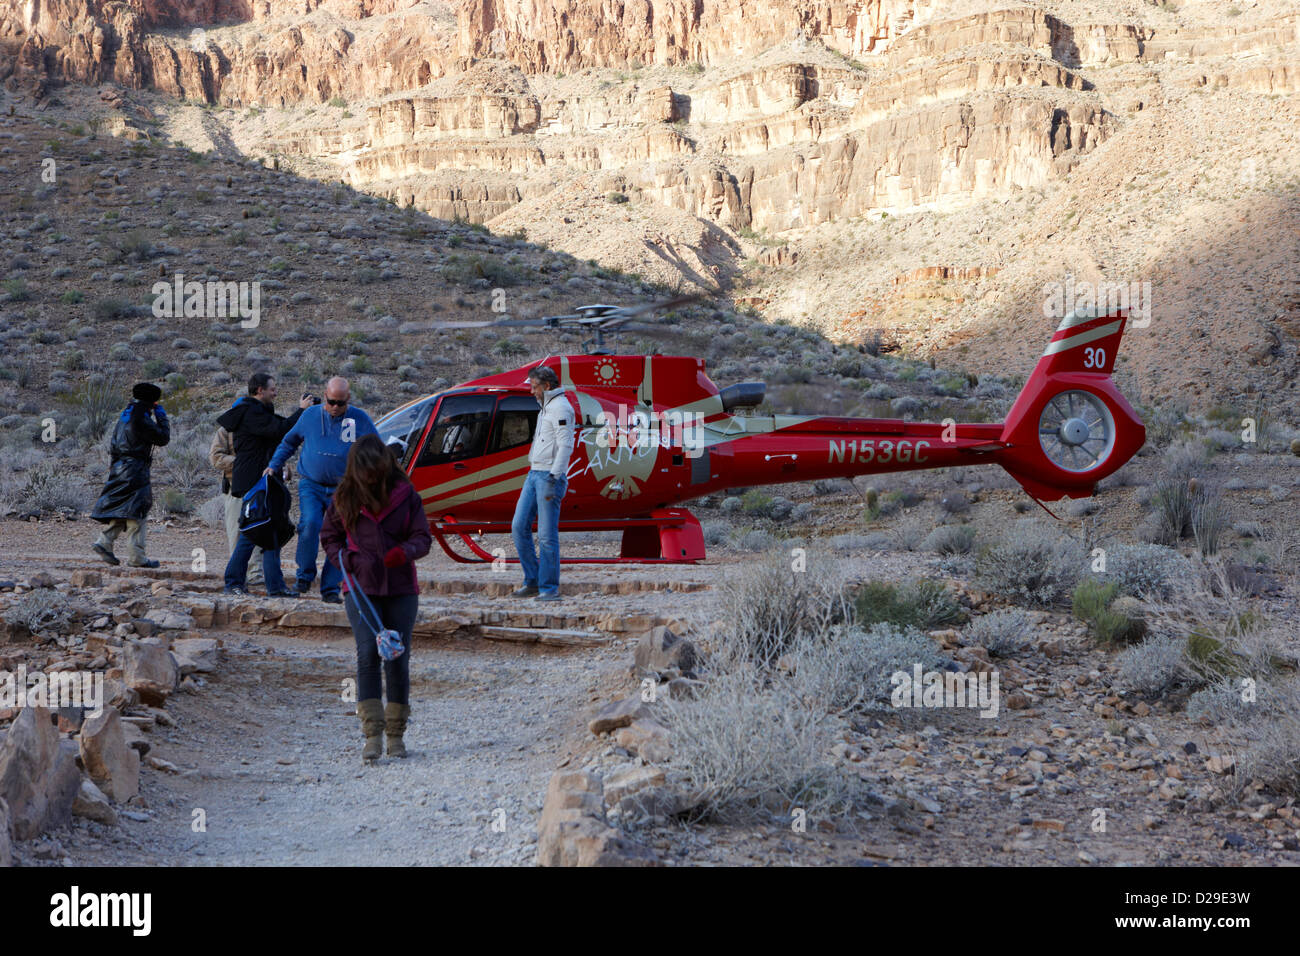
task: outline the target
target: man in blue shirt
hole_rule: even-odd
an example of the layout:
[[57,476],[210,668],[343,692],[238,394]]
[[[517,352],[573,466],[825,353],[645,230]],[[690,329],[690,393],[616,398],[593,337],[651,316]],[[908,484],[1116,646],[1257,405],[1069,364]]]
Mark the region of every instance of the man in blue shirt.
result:
[[[371,418],[360,408],[350,407],[350,387],[346,378],[334,377],[326,385],[323,404],[307,408],[276,449],[264,474],[279,472],[301,445],[302,451],[298,466],[300,519],[296,532],[298,539],[296,554],[297,568],[296,589],[300,595],[308,593],[316,576],[316,561],[320,547],[319,538],[324,516],[336,487],[344,474],[348,454],[355,441],[368,434],[379,435]],[[341,571],[326,559],[321,570],[321,598],[328,603],[341,603],[340,593]]]

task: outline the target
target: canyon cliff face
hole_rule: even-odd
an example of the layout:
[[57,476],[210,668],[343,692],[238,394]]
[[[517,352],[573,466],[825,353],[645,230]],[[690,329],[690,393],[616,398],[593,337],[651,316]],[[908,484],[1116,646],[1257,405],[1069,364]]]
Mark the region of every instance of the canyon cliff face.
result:
[[[962,337],[969,296],[988,308],[1024,311],[1026,293],[1046,269],[1038,250],[1064,242],[1050,269],[1145,269],[1153,242],[1118,236],[1187,218],[1147,176],[1152,150],[1181,144],[1161,162],[1180,171],[1180,189],[1204,192],[1223,115],[1240,120],[1242,183],[1289,183],[1270,158],[1294,155],[1257,131],[1295,102],[1300,83],[1300,1],[1198,0],[1181,13],[1145,0],[1030,0],[1005,6],[988,0],[118,0],[0,1],[0,78],[8,89],[45,103],[67,85],[100,85],[107,129],[140,137],[164,134],[158,118],[205,106],[183,140],[287,164],[306,175],[336,180],[440,217],[469,219],[662,281],[721,288],[782,318],[815,321],[851,339],[880,315],[917,315],[931,346]],[[936,231],[928,246],[901,240],[896,261],[868,225],[901,217]],[[1070,206],[1096,182],[1095,207],[1119,207],[1133,190],[1151,202],[1116,221]],[[917,268],[940,276],[899,290],[894,278]],[[1028,209],[1057,221],[1021,229]],[[959,214],[968,231],[933,224]]]

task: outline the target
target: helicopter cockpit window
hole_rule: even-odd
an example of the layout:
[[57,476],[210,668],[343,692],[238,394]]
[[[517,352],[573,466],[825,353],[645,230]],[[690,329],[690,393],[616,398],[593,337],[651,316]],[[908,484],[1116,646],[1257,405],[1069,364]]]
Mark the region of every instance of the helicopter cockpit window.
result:
[[531,396],[509,396],[502,399],[497,409],[496,424],[491,443],[490,449],[493,453],[529,444],[532,440],[539,411],[538,403]]
[[377,422],[376,427],[383,442],[395,448],[399,462],[404,468],[409,461],[414,447],[418,441],[424,429],[436,400],[435,396],[396,411]]
[[462,395],[444,397],[433,427],[417,462],[417,467],[437,465],[482,455],[486,449],[495,398],[487,395]]

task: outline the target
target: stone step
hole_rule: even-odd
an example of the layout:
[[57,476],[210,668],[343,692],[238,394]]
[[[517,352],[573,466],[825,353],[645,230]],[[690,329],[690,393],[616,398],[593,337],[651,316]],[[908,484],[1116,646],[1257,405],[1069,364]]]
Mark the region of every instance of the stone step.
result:
[[501,640],[525,643],[539,643],[557,646],[569,646],[582,647],[599,646],[607,643],[612,639],[608,636],[588,631],[486,625],[480,628],[481,637],[491,640]]

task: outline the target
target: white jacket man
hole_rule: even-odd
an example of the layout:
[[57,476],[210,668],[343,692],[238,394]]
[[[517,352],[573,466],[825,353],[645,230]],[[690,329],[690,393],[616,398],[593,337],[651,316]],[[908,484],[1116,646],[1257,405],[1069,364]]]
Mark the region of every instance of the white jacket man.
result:
[[565,389],[561,387],[554,387],[544,392],[539,400],[542,404],[529,454],[530,469],[544,471],[556,477],[566,476],[569,462],[575,443],[575,414]]
[[[567,489],[567,471],[575,440],[576,413],[554,370],[545,366],[538,366],[528,373],[531,392],[541,406],[529,455],[530,469],[525,479],[512,524],[512,534],[524,576],[524,585],[512,594],[516,597],[534,597],[540,601],[559,601],[559,550],[558,527],[562,500]],[[535,520],[537,524],[537,548],[535,552],[532,527]]]

